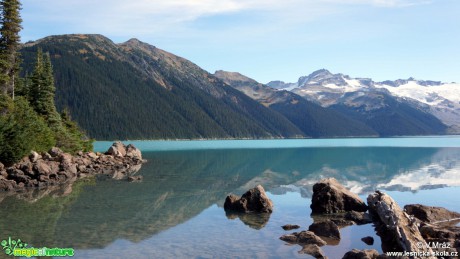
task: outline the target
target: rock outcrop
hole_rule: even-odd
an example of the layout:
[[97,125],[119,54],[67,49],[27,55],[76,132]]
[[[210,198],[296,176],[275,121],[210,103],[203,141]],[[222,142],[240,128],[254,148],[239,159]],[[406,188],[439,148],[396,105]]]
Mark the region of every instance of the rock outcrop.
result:
[[411,215],[425,223],[436,223],[449,221],[456,220],[460,220],[460,213],[450,211],[444,208],[440,207],[436,207],[426,206],[418,204],[413,204],[404,206],[404,210],[410,215]]
[[317,183],[313,187],[313,193],[312,202],[310,206],[312,210],[312,214],[317,214],[324,213],[328,214],[335,213],[350,211],[354,211],[363,212],[367,211],[367,207],[365,203],[359,198],[359,196],[353,193],[348,190],[343,186],[334,178],[326,178]]
[[[369,195],[367,199],[370,210],[380,224],[381,229],[380,234],[382,238],[382,244],[387,240],[394,240],[397,246],[389,249],[397,249],[397,251],[418,252],[426,252],[432,254],[433,251],[429,247],[419,245],[426,243],[419,230],[415,219],[403,211],[395,201],[388,195],[377,190],[376,192]],[[435,257],[427,257],[431,259]]]
[[238,196],[232,194],[226,197],[224,205],[224,210],[229,211],[243,213],[253,212],[258,213],[271,213],[273,210],[273,204],[266,194],[264,189],[261,185],[257,185],[256,187],[249,190],[239,198]]
[[[32,150],[31,154],[12,166],[5,168],[2,164],[0,167],[0,190],[7,191],[15,191],[22,190],[29,187],[43,187],[63,184],[72,182],[79,178],[84,178],[91,175],[102,174],[108,175],[116,179],[124,179],[129,177],[139,170],[143,162],[140,150],[131,145],[125,146],[120,142],[116,142],[111,146],[106,154],[90,152],[80,152],[74,156],[64,152],[60,148],[54,147],[47,152],[40,154]],[[132,179],[138,181],[143,178],[136,177]]]
[[443,253],[460,252],[460,228],[458,225],[460,222],[460,213],[454,212],[441,207],[433,207],[416,204],[414,205],[406,205],[404,208],[406,212],[418,220],[419,229],[422,236],[425,240],[426,244],[430,244],[430,246],[434,252]]

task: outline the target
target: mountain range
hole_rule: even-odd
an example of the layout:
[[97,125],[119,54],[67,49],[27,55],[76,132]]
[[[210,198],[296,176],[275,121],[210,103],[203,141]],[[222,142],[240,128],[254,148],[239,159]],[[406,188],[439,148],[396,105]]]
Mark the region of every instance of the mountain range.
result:
[[39,48],[50,54],[54,69],[56,88],[56,104],[59,110],[66,108],[88,135],[99,140],[128,139],[190,139],[213,138],[283,138],[418,135],[442,134],[460,129],[459,102],[448,98],[441,90],[436,95],[428,90],[437,87],[446,92],[458,85],[431,81],[401,80],[376,83],[369,79],[354,79],[342,74],[333,74],[326,70],[321,70],[300,78],[297,83],[271,82],[265,85],[238,73],[221,71],[211,74],[190,61],[135,39],[118,44],[101,35],[72,34],[48,37],[24,44],[21,50],[23,61],[23,75],[32,73],[36,53]]
[[[443,83],[439,81],[417,80],[413,78],[390,81],[376,82],[368,78],[354,78],[341,74],[334,74],[325,69],[321,69],[299,79],[297,83],[285,83],[281,81],[271,81],[267,85],[276,89],[288,90],[316,103],[324,107],[340,110],[354,117],[360,117],[367,120],[370,125],[373,118],[384,120],[379,114],[383,114],[393,121],[400,117],[399,122],[404,123],[404,131],[412,126],[422,131],[433,129],[438,132],[459,133],[460,125],[460,84],[454,83]],[[388,128],[390,135],[400,135]],[[379,133],[384,133],[385,128],[380,128]],[[433,120],[434,116],[438,121]]]

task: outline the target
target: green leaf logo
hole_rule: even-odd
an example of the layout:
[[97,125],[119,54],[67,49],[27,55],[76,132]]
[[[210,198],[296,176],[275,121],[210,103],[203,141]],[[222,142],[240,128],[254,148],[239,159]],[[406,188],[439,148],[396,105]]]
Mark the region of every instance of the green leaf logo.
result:
[[19,239],[15,240],[10,237],[8,239],[4,240],[3,239],[0,243],[2,247],[2,248],[7,255],[13,255],[14,251],[14,249],[19,248],[25,248],[27,245],[28,244],[23,242]]

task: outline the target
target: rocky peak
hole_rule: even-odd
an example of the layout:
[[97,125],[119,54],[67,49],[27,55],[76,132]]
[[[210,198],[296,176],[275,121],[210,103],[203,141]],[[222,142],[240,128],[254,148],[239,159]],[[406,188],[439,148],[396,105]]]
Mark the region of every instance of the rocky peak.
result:
[[333,74],[329,71],[325,69],[321,69],[314,72],[307,76],[300,77],[298,81],[299,88],[300,87],[305,87],[309,85],[319,85],[334,84],[338,86],[343,86],[347,85],[346,81],[344,80],[344,76],[341,74]]

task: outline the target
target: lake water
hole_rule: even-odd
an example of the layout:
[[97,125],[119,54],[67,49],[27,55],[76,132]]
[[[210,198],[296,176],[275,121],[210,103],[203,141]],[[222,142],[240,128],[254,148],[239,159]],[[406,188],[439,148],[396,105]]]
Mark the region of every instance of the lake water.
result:
[[[365,200],[368,194],[377,189],[387,192],[401,205],[416,203],[434,206],[441,206],[460,212],[460,136],[444,137],[372,139],[267,140],[195,141],[141,141],[133,143],[143,151],[143,155],[148,161],[137,174],[144,177],[143,182],[137,183],[101,178],[78,181],[71,189],[43,191],[33,196],[0,196],[0,239],[19,238],[34,247],[48,247],[75,248],[75,258],[312,258],[307,255],[297,253],[302,248],[297,245],[289,245],[278,239],[281,235],[293,232],[283,230],[281,226],[287,224],[299,224],[305,230],[312,222],[310,206],[313,184],[324,177],[334,177]],[[268,217],[253,216],[227,217],[223,208],[223,202],[229,193],[240,194],[258,184],[262,184],[275,204],[275,211]],[[352,226],[341,229],[342,240],[337,245],[321,247],[329,258],[341,258],[344,253],[354,248],[363,249],[375,248],[382,253],[380,241],[371,224],[361,226]],[[372,247],[359,240],[366,236],[374,236],[375,242]],[[95,148],[100,151],[108,149],[110,142],[97,142]]]

